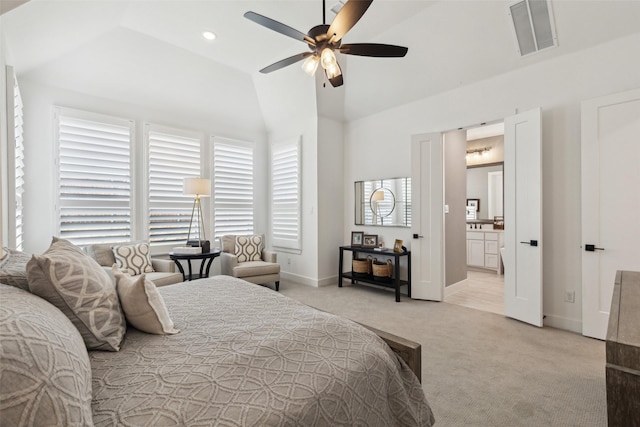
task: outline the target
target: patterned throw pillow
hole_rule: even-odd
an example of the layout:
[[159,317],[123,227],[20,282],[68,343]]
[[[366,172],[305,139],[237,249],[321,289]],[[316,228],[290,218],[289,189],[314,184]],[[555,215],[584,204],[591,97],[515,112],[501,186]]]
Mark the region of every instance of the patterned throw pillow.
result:
[[5,256],[0,261],[0,282],[9,285],[28,291],[29,290],[27,276],[26,265],[32,256],[23,252],[7,248],[4,248]]
[[127,274],[121,272],[114,264],[113,271],[120,302],[124,312],[127,321],[136,328],[141,331],[153,334],[174,334],[180,332],[174,326],[164,302],[154,283],[147,279],[144,274],[134,278]]
[[34,255],[27,265],[27,272],[30,291],[48,301],[61,310],[71,321],[80,333],[88,349],[118,351],[126,330],[126,321],[122,312],[115,287],[108,273],[94,260],[71,242],[54,237],[49,249],[41,256]]
[[139,244],[123,246],[115,246],[112,248],[116,263],[119,269],[131,275],[138,275],[144,273],[154,272],[150,256],[150,249],[148,244],[145,243]]
[[28,425],[33,426],[93,426],[91,403],[92,399],[92,373],[87,351],[79,332],[62,312],[38,296],[10,286],[0,285],[0,335],[2,339],[2,350],[0,354],[0,424],[10,426]]
[[263,247],[263,235],[250,235],[248,236],[236,236],[235,243],[235,254],[238,258],[238,262],[259,261],[261,260]]

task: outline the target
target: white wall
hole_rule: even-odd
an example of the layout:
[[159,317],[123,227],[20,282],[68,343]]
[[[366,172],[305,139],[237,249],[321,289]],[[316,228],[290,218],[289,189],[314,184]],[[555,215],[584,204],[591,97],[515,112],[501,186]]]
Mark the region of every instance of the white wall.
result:
[[318,166],[317,162],[318,144],[318,118],[314,80],[300,71],[299,67],[292,66],[267,75],[255,75],[254,80],[262,113],[267,130],[269,143],[276,143],[302,136],[302,177],[301,194],[302,198],[301,219],[302,233],[301,240],[303,248],[299,251],[278,251],[277,255],[281,268],[281,278],[313,286],[318,286]]
[[318,185],[318,285],[335,285],[337,281],[338,269],[338,246],[347,244],[350,240],[343,240],[343,214],[345,210],[344,201],[344,163],[343,158],[340,154],[343,150],[343,124],[339,121],[324,117],[318,117],[318,153],[317,157]]
[[[543,108],[543,215],[544,227],[542,243],[545,247],[543,265],[545,324],[579,332],[581,327],[580,130],[580,104],[582,100],[640,87],[640,33],[538,64],[351,122],[345,127],[345,206],[353,206],[353,180],[409,175],[411,135],[466,127],[483,122],[492,122],[516,113],[539,107]],[[405,237],[410,245],[410,231],[401,229],[383,229],[385,241],[391,241],[392,235],[400,238]],[[564,303],[564,295],[567,290],[576,291],[575,303]],[[352,224],[352,211],[345,208],[345,224]],[[354,227],[346,226],[344,232],[345,240]]]

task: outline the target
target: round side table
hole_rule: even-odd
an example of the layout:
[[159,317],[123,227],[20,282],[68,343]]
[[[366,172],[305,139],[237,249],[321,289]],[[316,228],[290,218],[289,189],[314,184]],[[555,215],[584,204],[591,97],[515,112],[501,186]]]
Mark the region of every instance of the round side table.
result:
[[[183,254],[171,252],[169,254],[170,259],[175,262],[185,281],[209,277],[209,273],[211,265],[214,259],[220,255],[221,251],[220,249],[212,249],[211,251],[203,253],[191,254]],[[192,273],[192,268],[191,261],[194,260],[202,260],[198,276],[196,278]],[[180,260],[186,260],[188,264],[188,277],[185,273]],[[206,271],[205,268],[205,263],[206,265]]]

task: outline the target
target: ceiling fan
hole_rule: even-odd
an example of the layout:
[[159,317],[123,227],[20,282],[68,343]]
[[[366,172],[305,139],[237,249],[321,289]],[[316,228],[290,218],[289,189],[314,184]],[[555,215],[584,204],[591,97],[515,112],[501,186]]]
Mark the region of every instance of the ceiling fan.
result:
[[374,0],[348,0],[342,7],[330,25],[326,25],[325,14],[325,0],[323,0],[323,24],[314,27],[306,34],[272,19],[251,11],[245,13],[243,17],[272,30],[308,44],[310,51],[302,53],[283,59],[260,70],[261,73],[269,73],[285,67],[305,59],[302,68],[310,75],[314,75],[320,63],[323,68],[326,76],[334,88],[343,85],[342,72],[335,56],[335,51],[345,54],[372,57],[404,57],[409,48],[394,45],[371,43],[341,44],[342,38],[359,20]]

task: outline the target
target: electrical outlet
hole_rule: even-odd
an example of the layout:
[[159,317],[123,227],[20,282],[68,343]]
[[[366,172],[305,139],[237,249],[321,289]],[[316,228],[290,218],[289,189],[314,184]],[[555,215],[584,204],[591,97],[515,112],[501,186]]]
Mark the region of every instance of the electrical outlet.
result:
[[574,303],[575,303],[575,291],[566,291],[565,294],[565,302]]

